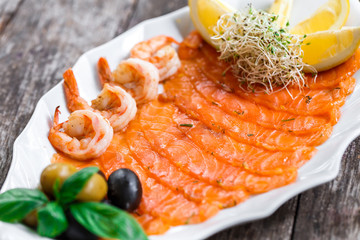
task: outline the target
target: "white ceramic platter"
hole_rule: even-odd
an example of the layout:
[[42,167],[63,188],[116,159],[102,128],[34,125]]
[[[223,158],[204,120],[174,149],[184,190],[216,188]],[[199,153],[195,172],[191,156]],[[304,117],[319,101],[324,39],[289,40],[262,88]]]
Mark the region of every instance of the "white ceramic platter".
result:
[[[163,235],[149,237],[154,240],[180,240],[203,239],[219,231],[234,225],[269,216],[281,205],[289,199],[306,190],[335,178],[338,173],[342,156],[349,143],[360,134],[360,88],[359,83],[342,109],[342,116],[339,122],[334,128],[331,138],[324,144],[320,146],[317,155],[300,169],[297,181],[287,186],[262,194],[254,196],[245,202],[235,207],[223,210],[218,214],[207,221],[200,224],[175,227]],[[55,152],[47,138],[55,107],[60,105],[62,113],[60,121],[64,121],[70,113],[67,111],[61,82],[42,97],[38,103],[32,117],[24,130],[16,140],[14,144],[14,153],[12,163],[6,180],[0,192],[17,187],[35,188],[38,184],[40,173],[50,162],[51,156]],[[99,57],[106,57],[112,69],[123,59],[128,58],[130,48],[138,42],[160,34],[165,34],[171,36],[180,41],[194,28],[189,16],[189,11],[187,7],[164,16],[143,22],[107,43],[83,54],[76,63],[73,69],[79,84],[80,94],[87,100],[93,99],[101,89],[97,82],[96,64]],[[0,240],[7,240],[14,239],[21,240],[43,239],[20,224],[8,224],[0,222]],[[311,15],[325,0],[295,0],[291,20],[292,25]],[[240,1],[228,0],[228,2],[239,9],[244,8],[250,1],[256,8],[267,9],[274,0],[246,0]],[[347,25],[360,25],[360,3],[356,0],[351,0],[351,12]],[[360,76],[360,71],[355,76],[359,82]]]

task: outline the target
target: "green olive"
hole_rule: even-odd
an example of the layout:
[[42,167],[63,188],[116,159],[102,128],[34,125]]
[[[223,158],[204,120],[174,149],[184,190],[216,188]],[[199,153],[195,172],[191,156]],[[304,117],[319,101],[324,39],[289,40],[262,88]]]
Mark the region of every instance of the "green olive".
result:
[[60,185],[61,186],[66,179],[77,171],[75,167],[69,164],[61,163],[53,163],[55,164],[51,164],[44,169],[41,175],[40,180],[41,186],[44,192],[49,196],[53,196],[53,186],[57,178],[59,179]]
[[99,201],[103,200],[106,195],[108,190],[108,186],[106,181],[103,176],[99,175],[101,174],[96,173],[91,177],[83,188],[81,192],[77,195],[76,199],[83,202],[90,201],[95,201],[99,202]]
[[32,228],[36,228],[38,223],[37,216],[37,210],[34,210],[32,211],[28,214],[26,216],[23,220],[23,223]]

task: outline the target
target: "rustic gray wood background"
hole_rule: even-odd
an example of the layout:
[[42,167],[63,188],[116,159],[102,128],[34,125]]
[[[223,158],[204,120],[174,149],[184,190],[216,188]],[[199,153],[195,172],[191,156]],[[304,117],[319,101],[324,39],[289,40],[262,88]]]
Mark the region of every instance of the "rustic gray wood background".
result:
[[[16,138],[25,127],[40,97],[62,79],[62,74],[67,68],[72,66],[81,54],[90,49],[106,42],[145,19],[156,17],[175,10],[187,5],[187,0],[35,0],[0,0],[0,155],[0,188],[5,180],[12,158],[13,144]],[[265,219],[227,229],[209,238],[211,240],[258,239],[360,239],[360,164],[360,137],[350,144],[343,156],[341,170],[337,178],[333,181],[305,192],[287,202],[271,216]]]

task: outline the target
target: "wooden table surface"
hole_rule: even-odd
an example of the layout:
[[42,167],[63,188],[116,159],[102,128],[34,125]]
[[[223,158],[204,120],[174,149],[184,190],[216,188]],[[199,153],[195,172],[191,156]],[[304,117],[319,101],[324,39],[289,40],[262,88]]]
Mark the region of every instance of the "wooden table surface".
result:
[[[0,155],[0,186],[4,183],[11,161],[14,141],[24,128],[29,120],[40,97],[44,94],[62,79],[62,74],[68,67],[72,67],[81,54],[112,39],[141,21],[168,13],[187,5],[187,0],[41,0],[0,0]],[[288,201],[271,216],[265,219],[237,226],[223,231],[209,238],[213,240],[256,239],[360,239],[360,190],[359,186],[360,178],[360,138],[356,138],[347,149],[343,157],[340,173],[335,180],[305,192]]]

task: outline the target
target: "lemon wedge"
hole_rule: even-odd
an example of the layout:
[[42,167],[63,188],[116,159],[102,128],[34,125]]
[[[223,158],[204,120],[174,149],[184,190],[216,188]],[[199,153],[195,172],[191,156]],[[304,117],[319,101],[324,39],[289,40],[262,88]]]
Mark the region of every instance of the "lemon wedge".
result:
[[204,39],[210,44],[214,46],[211,40],[211,36],[214,35],[213,28],[216,25],[219,18],[223,14],[236,11],[237,10],[223,2],[219,0],[188,0],[188,4],[190,8],[190,15],[194,24],[194,25]]
[[292,8],[293,0],[275,0],[274,2],[268,11],[269,13],[279,15],[277,22],[280,27],[284,28],[286,25],[290,16],[291,8]]
[[330,0],[323,5],[309,18],[300,23],[289,31],[293,34],[301,34],[299,35],[314,33],[320,31],[341,29],[347,20],[349,13],[350,9],[350,5],[349,0]]
[[303,62],[313,66],[318,71],[322,71],[327,70],[340,64],[344,62],[353,55],[355,51],[359,48],[360,42],[360,27],[345,27],[340,30],[336,30],[324,31],[314,33],[307,35],[301,48],[304,52]]

